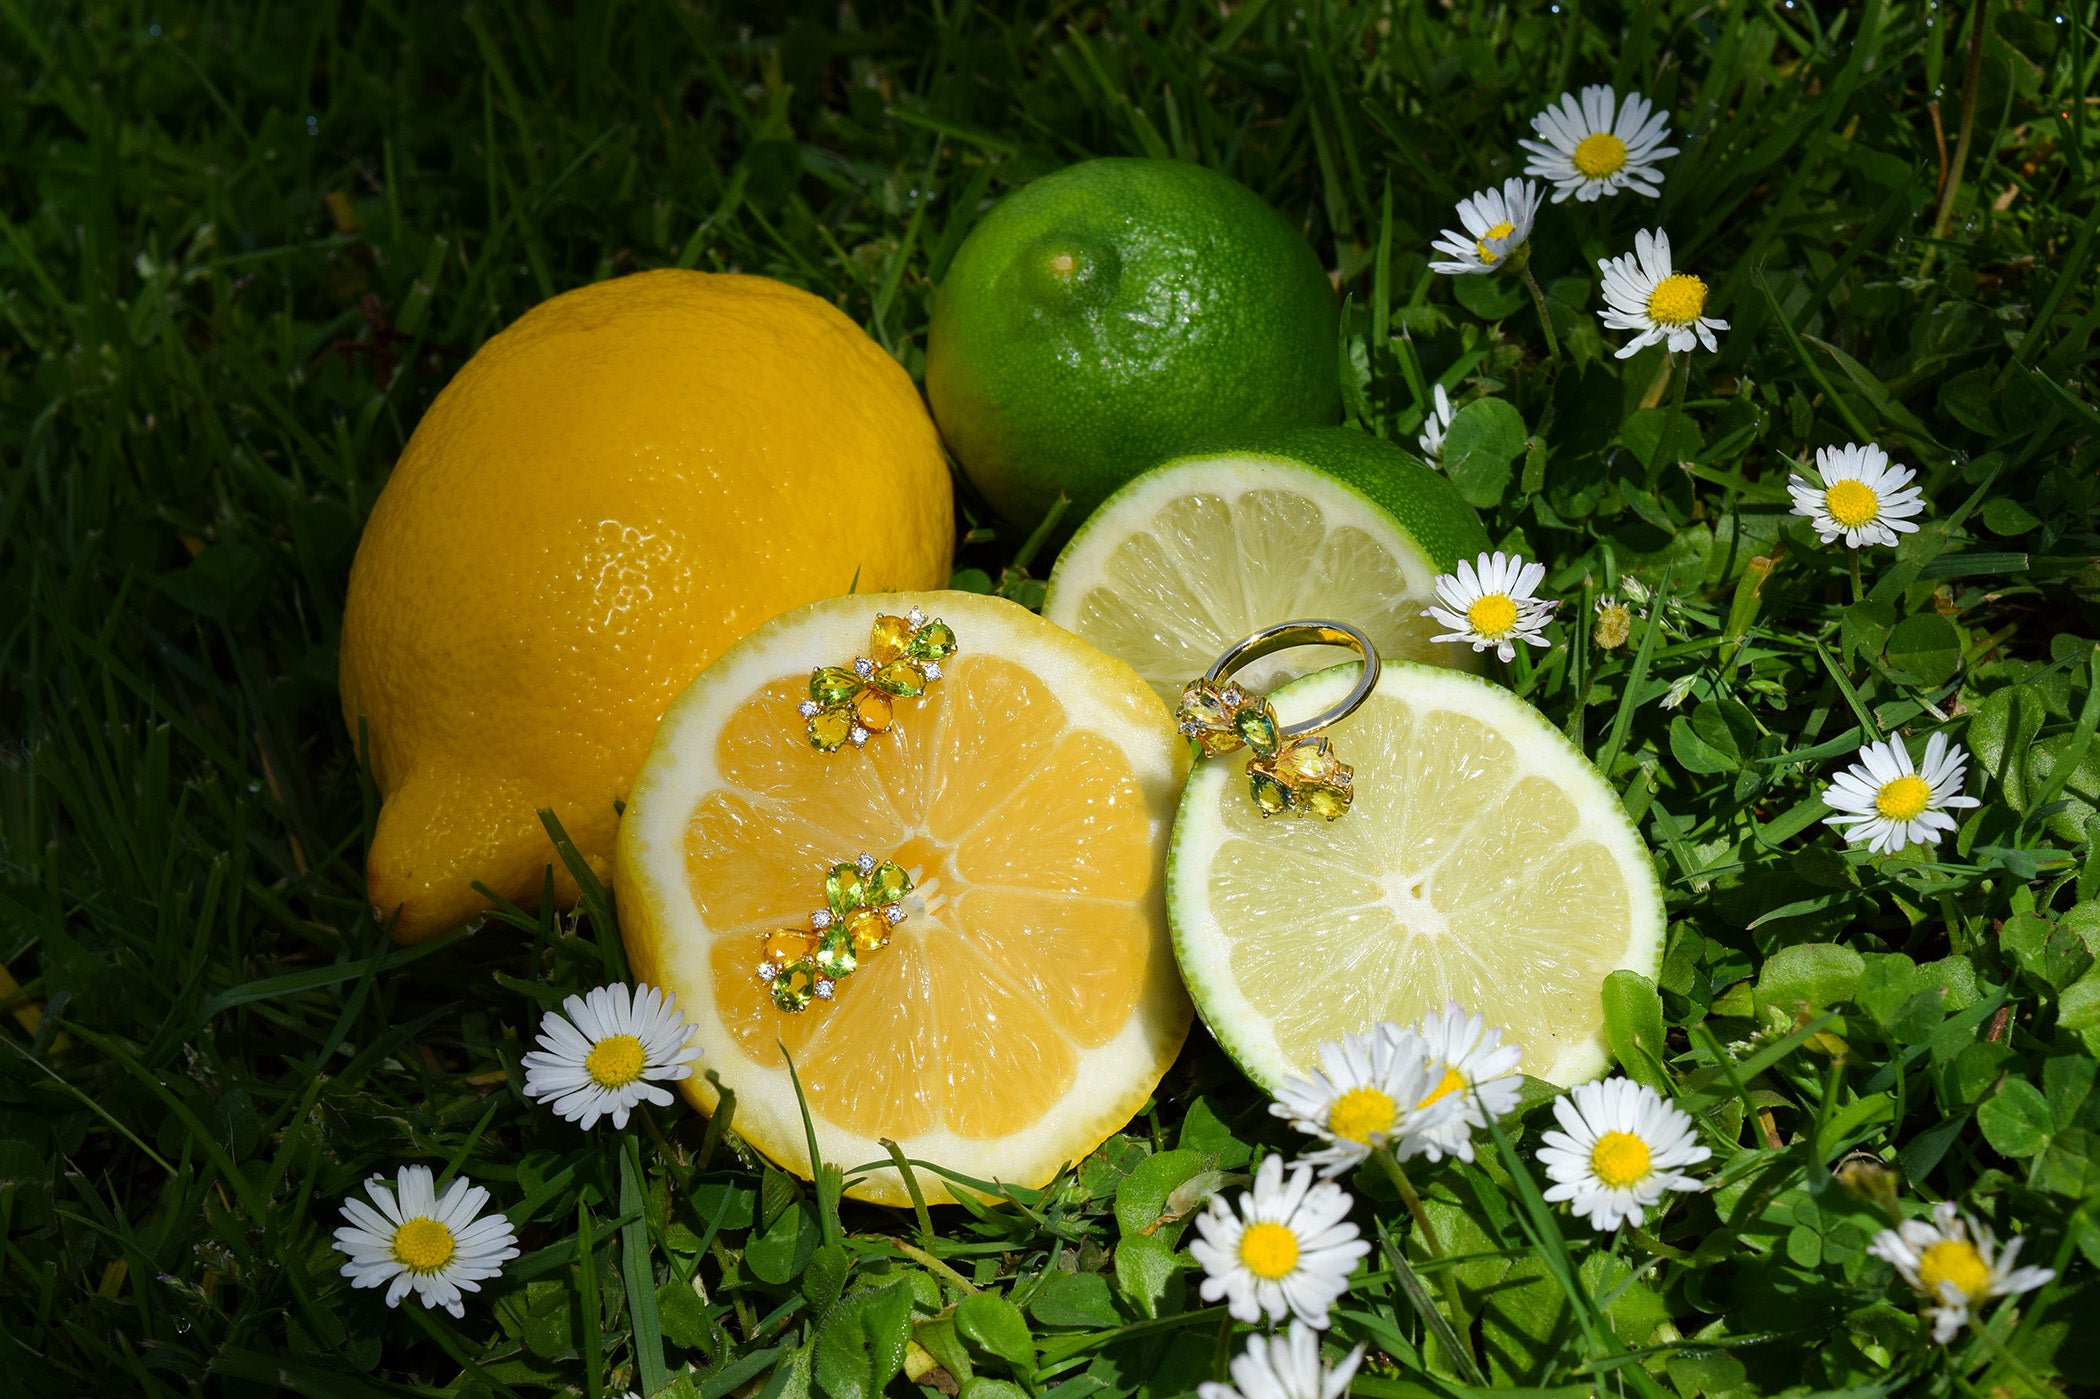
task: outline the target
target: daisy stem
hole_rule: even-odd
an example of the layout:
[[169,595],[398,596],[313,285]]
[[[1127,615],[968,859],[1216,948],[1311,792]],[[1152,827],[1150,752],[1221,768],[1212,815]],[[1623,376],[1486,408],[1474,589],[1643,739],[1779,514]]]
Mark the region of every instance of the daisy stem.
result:
[[1549,351],[1549,361],[1557,363],[1560,357],[1556,334],[1553,327],[1546,300],[1540,287],[1527,265],[1519,268],[1519,274],[1529,291],[1534,302]]
[[1864,593],[1858,549],[1847,550],[1854,603],[1864,600]]
[[[1378,1148],[1374,1153],[1394,1185],[1411,1216],[1424,1246],[1432,1258],[1441,1261],[1445,1256],[1445,1250],[1416,1193],[1389,1146]],[[1452,1323],[1458,1334],[1463,1335],[1469,1326],[1454,1276],[1449,1268],[1436,1269],[1436,1278]]]

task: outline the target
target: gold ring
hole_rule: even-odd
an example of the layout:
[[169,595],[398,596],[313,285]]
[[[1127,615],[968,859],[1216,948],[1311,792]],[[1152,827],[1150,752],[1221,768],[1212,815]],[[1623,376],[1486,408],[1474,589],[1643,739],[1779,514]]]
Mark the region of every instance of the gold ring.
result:
[[[1247,765],[1250,794],[1261,814],[1314,814],[1331,821],[1346,813],[1353,797],[1353,769],[1334,754],[1326,737],[1315,735],[1352,715],[1374,691],[1382,668],[1377,649],[1364,632],[1347,622],[1304,618],[1275,624],[1244,637],[1219,656],[1204,676],[1187,683],[1180,698],[1178,725],[1205,755],[1217,756],[1248,747],[1254,752]],[[1356,651],[1363,661],[1357,681],[1339,702],[1320,713],[1290,725],[1279,724],[1267,698],[1229,680],[1242,666],[1282,650],[1304,645],[1337,645]]]

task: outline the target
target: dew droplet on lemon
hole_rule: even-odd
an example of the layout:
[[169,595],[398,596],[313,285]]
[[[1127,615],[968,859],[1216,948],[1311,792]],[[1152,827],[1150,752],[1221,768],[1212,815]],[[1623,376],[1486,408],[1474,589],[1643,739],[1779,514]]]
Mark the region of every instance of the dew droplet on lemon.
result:
[[[1190,1017],[1164,933],[1164,840],[1185,759],[1168,710],[1132,672],[1013,603],[945,593],[831,600],[767,624],[704,674],[669,712],[623,819],[620,865],[622,927],[638,972],[691,1006],[709,1066],[736,1095],[735,1129],[772,1159],[807,1174],[807,1148],[782,1049],[793,1057],[826,1160],[851,1168],[885,1159],[884,1137],[912,1156],[976,1178],[1037,1185],[1085,1154],[1141,1107],[1178,1048]],[[954,628],[960,649],[920,699],[898,701],[889,731],[832,754],[812,749],[797,711],[811,668],[860,651],[876,611],[903,612],[913,601]],[[754,971],[769,942],[825,906],[825,872],[862,852],[902,867],[914,885],[885,944],[861,948],[854,972],[802,1012],[784,1013]],[[882,1167],[851,1193],[892,1204],[908,1200],[898,1176]],[[699,1075],[682,1086],[705,1110],[715,1108],[714,1090]],[[929,1200],[950,1198],[939,1176],[918,1173]]]

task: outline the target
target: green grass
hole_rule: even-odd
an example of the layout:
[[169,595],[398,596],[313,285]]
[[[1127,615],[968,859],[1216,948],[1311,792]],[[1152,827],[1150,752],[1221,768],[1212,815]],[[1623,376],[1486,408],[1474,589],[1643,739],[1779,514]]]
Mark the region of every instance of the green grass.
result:
[[[1415,1173],[1454,1265],[1430,1261],[1380,1180],[1355,1187],[1395,1240],[1343,1303],[1335,1333],[1374,1349],[1356,1391],[1373,1399],[1467,1392],[1463,1375],[1563,1392],[2020,1394],[2100,1385],[2100,970],[2095,351],[2094,6],[1990,5],[1972,64],[1968,8],[1764,4],[1288,5],[1023,6],[1007,20],[960,5],[60,5],[0,4],[0,706],[0,961],[11,975],[0,1040],[0,1388],[19,1394],[606,1395],[670,1372],[681,1396],[860,1399],[892,1376],[907,1327],[974,1399],[1170,1399],[1215,1376],[1237,1346],[1149,1227],[1180,1182],[1291,1144],[1201,1035],[1132,1129],[1046,1190],[934,1217],[829,1203],[681,1108],[586,1137],[520,1099],[517,1060],[543,1001],[617,969],[611,928],[563,916],[390,951],[362,902],[362,856],[377,803],[336,712],[334,642],[358,527],[424,407],[477,344],[542,298],[594,279],[670,264],[767,272],[834,298],[917,374],[931,285],[988,202],[1029,178],[1094,153],[1177,155],[1235,173],[1302,225],[1350,298],[1341,358],[1354,420],[1411,443],[1430,380],[1507,400],[1524,420],[1523,450],[1453,466],[1495,536],[1546,560],[1566,621],[1508,677],[1600,761],[1657,853],[1673,924],[1660,984],[1613,988],[1626,1065],[1699,1114],[1719,1185],[1616,1243],[1539,1207],[1525,1173],[1544,1114],[1513,1119],[1483,1165]],[[1530,300],[1508,285],[1427,276],[1426,247],[1457,197],[1509,173],[1529,116],[1564,86],[1592,80],[1651,93],[1680,135],[1662,197],[1550,208],[1534,257],[1567,358],[1549,364]],[[484,1181],[520,1227],[527,1255],[454,1321],[350,1291],[327,1244],[343,1194],[410,1159]],[[1884,1216],[1832,1171],[1870,1157],[1897,1168],[1906,1202],[1958,1197],[2063,1276],[1941,1352],[1923,1343],[1910,1300],[1863,1248]],[[1937,849],[1869,859],[1818,826],[1820,785],[1864,736],[1939,728],[1971,746],[1983,806]],[[1659,222],[1734,328],[1693,367],[1682,419],[1648,408],[1660,357],[1615,361],[1597,328],[1594,262]],[[1784,511],[1788,458],[1845,439],[1876,440],[1923,473],[1926,528],[1852,573]],[[979,526],[957,562],[965,581],[1039,597],[1010,533]],[[1666,597],[1622,650],[1591,641],[1588,607],[1632,575]],[[1454,1357],[1421,1319],[1449,1267],[1472,1321]]]

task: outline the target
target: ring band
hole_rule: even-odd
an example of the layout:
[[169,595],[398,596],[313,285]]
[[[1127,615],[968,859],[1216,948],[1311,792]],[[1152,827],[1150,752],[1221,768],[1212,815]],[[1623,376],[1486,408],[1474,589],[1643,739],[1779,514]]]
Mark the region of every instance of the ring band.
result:
[[[1382,668],[1377,649],[1364,632],[1348,623],[1324,619],[1297,619],[1264,628],[1231,645],[1202,676],[1184,686],[1177,717],[1180,729],[1205,755],[1224,755],[1244,746],[1254,750],[1247,764],[1250,795],[1262,815],[1314,814],[1332,822],[1346,812],[1353,798],[1353,769],[1334,754],[1326,737],[1315,735],[1352,715],[1375,690]],[[1363,660],[1356,682],[1339,702],[1320,713],[1287,726],[1278,722],[1268,699],[1232,682],[1230,676],[1244,665],[1283,650],[1306,645],[1336,645],[1355,650]]]
[[1349,623],[1325,619],[1300,619],[1275,624],[1248,635],[1221,654],[1204,677],[1214,685],[1243,666],[1286,649],[1308,645],[1335,645],[1355,650],[1364,662],[1357,682],[1342,700],[1322,713],[1279,729],[1279,737],[1288,741],[1329,727],[1352,715],[1375,690],[1383,664],[1375,646],[1363,631]]

